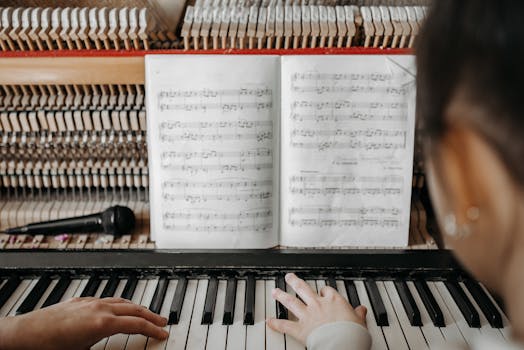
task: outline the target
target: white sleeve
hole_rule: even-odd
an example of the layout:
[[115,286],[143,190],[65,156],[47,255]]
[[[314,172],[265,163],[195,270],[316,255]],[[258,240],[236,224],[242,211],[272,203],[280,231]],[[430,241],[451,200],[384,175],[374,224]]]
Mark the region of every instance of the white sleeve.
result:
[[344,349],[361,350],[369,350],[372,342],[371,337],[367,329],[357,323],[346,321],[339,321],[341,322],[328,323],[315,328],[308,337],[306,341],[307,349],[310,350],[340,350]]

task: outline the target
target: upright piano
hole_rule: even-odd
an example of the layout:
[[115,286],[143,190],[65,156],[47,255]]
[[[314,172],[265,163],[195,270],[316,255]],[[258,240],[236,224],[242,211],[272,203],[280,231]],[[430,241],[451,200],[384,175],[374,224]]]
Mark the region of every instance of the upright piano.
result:
[[[419,141],[415,150],[409,246],[397,249],[358,248],[329,250],[321,249],[213,250],[157,250],[149,234],[149,190],[144,77],[144,55],[159,53],[179,54],[204,53],[227,54],[409,54],[424,18],[429,1],[295,0],[95,1],[6,0],[0,9],[0,222],[0,231],[29,223],[94,213],[116,204],[128,206],[135,212],[137,224],[133,234],[120,236],[93,234],[48,236],[0,234],[0,317],[19,315],[75,297],[125,297],[169,318],[169,338],[162,342],[139,335],[116,334],[97,343],[92,349],[305,349],[298,341],[270,330],[264,321],[270,317],[294,319],[293,315],[270,297],[275,286],[293,293],[283,280],[286,272],[294,272],[306,280],[315,291],[326,285],[336,288],[352,306],[365,305],[369,310],[366,321],[373,340],[373,349],[422,349],[447,341],[468,345],[477,335],[488,335],[504,340],[509,338],[509,324],[501,302],[462,268],[442,243],[426,188]],[[314,17],[315,10],[327,15]]]

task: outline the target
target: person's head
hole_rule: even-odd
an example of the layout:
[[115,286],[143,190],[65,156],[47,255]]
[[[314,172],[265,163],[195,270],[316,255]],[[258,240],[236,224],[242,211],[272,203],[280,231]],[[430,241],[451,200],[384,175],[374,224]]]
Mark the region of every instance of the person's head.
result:
[[462,262],[481,280],[497,290],[504,283],[502,273],[506,263],[520,248],[523,255],[524,250],[521,246],[524,241],[524,210],[522,190],[524,177],[524,2],[504,0],[436,0],[417,41],[417,117],[422,128],[430,190],[445,241],[453,248]]

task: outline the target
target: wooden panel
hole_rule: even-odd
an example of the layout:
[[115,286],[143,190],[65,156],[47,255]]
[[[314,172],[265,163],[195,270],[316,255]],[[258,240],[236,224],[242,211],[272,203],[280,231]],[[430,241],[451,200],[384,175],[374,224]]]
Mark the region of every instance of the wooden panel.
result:
[[52,85],[73,84],[145,84],[144,57],[46,57],[0,58],[0,85],[25,85],[48,84]]

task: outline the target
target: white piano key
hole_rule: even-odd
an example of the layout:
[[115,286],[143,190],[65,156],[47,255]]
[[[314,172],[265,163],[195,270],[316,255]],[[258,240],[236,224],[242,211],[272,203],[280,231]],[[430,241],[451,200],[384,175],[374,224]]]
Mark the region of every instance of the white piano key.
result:
[[245,349],[246,327],[243,323],[244,304],[246,285],[246,280],[237,280],[237,289],[235,299],[235,307],[233,320],[233,324],[228,327],[227,347],[225,348],[228,350],[241,350]]
[[[102,339],[90,348],[92,349],[90,350],[104,350],[109,339],[109,337],[107,337]],[[114,295],[111,297],[119,297],[121,294],[125,286],[125,282],[124,280],[120,280],[116,290],[115,291]],[[103,281],[102,280],[101,285],[98,289],[96,294],[94,295],[99,297],[101,297],[100,296],[108,281],[109,280],[105,280],[106,282],[102,287],[102,282],[105,282]]]
[[113,296],[114,297],[118,298],[121,297],[122,293],[125,288],[127,281],[126,279],[121,279],[118,284],[116,290],[115,288],[115,292]]
[[[147,308],[150,306],[155,291],[158,283],[158,279],[153,279],[147,280],[147,282],[143,296],[140,305],[141,305]],[[125,350],[137,350],[141,349],[142,350],[145,348],[147,341],[147,337],[143,335],[139,334],[130,334]]]
[[218,284],[215,308],[213,320],[212,324],[209,327],[206,348],[208,350],[222,350],[226,348],[226,343],[228,327],[222,324],[225,303],[227,280],[219,280]]
[[336,283],[337,289],[340,295],[348,302],[349,302],[349,300],[345,286],[344,281],[340,280],[336,280]]
[[[304,350],[305,348],[300,342],[291,336],[289,335],[285,335],[286,349],[287,350]],[[297,317],[292,312],[288,310],[288,319],[292,321],[297,321]],[[286,285],[286,290],[290,295],[295,296],[296,296],[296,292],[292,289],[290,285]],[[312,283],[315,287],[314,290],[316,293],[316,286],[313,280]]]
[[325,280],[316,280],[316,285],[318,293],[320,294],[321,289],[326,286],[326,284]]
[[30,280],[28,287],[25,289],[18,299],[9,312],[7,316],[15,316],[16,312],[16,311],[34,287],[38,281],[38,279],[33,279],[35,280]]
[[412,281],[407,281],[406,283],[420,312],[422,327],[420,327],[428,344],[430,348],[434,348],[442,345],[445,340],[443,334],[439,328],[434,326],[430,317],[417,291],[415,286]]
[[[285,338],[284,335],[271,329],[266,325],[266,350],[285,350],[286,348]],[[265,283],[266,295],[265,300],[266,314],[266,318],[276,318],[276,303],[272,296],[272,291],[275,287],[275,280],[267,280]]]
[[[160,315],[166,318],[169,318],[169,314],[171,305],[176,289],[178,282],[177,278],[170,280],[168,285],[160,312]],[[168,340],[169,339],[160,340],[153,338],[148,338],[146,350],[165,350]],[[171,325],[165,325],[164,329],[169,332]]]
[[13,308],[13,307],[18,301],[24,293],[29,287],[32,281],[30,280],[22,280],[20,284],[19,285],[8,299],[4,304],[0,310],[0,317],[4,317],[8,315]]
[[[306,283],[311,287],[314,292],[318,294],[318,291],[315,280],[306,280]],[[291,288],[287,289],[290,290],[291,290]]]
[[392,306],[386,292],[383,282],[377,280],[376,284],[385,308],[388,318],[389,326],[382,327],[383,332],[385,336],[389,349],[410,349],[407,343],[401,328],[399,324]]
[[95,291],[94,297],[99,299],[104,289],[108,282],[108,280],[106,279],[102,279],[104,280],[101,280],[96,292]]
[[78,290],[82,280],[78,279],[73,279],[60,300],[60,302],[62,302],[71,299],[75,294],[77,290]]
[[48,287],[39,300],[35,306],[34,310],[37,310],[41,308],[43,304],[47,299],[57,284],[59,279],[53,279],[50,283]]
[[509,340],[512,338],[511,335],[511,329],[509,320],[498,304],[491,295],[491,294],[484,285],[480,284],[483,289],[497,309],[498,311],[501,315],[504,328],[500,329],[505,338]]
[[[121,350],[125,349],[129,336],[128,334],[117,334],[109,337],[109,339],[106,345],[105,350]],[[145,289],[147,282],[146,280],[139,280],[138,282],[131,301],[136,304],[140,303],[144,294]]]
[[500,341],[504,341],[504,337],[500,330],[495,328],[492,328],[482,311],[480,309],[476,301],[472,296],[468,289],[464,285],[462,281],[459,284],[474,307],[479,315],[480,323],[481,324],[480,333],[487,336],[491,337]]
[[72,297],[74,298],[79,297],[85,288],[89,280],[88,278],[80,280],[77,290],[74,293]]
[[392,281],[384,281],[384,286],[390,301],[393,307],[394,311],[392,317],[396,317],[402,329],[408,343],[411,348],[419,349],[423,349],[428,348],[428,346],[420,328],[411,325],[409,320],[405,312],[404,308],[397,291]]
[[[366,321],[367,326],[372,338],[372,350],[387,349],[386,341],[385,336],[382,329],[377,325],[371,304],[364,285],[362,281],[355,280],[354,282],[361,304],[367,308]],[[340,280],[342,287],[343,287],[347,298],[347,292],[344,283]],[[340,285],[337,280],[337,285],[340,291]]]
[[257,349],[264,350],[265,346],[265,280],[256,280],[255,285],[255,306],[254,325],[247,325],[246,344],[246,349],[251,349],[255,350]]
[[479,336],[480,332],[479,330],[474,328],[470,328],[458,307],[455,303],[451,295],[445,286],[443,282],[438,281],[433,283],[449,311],[452,317],[455,321],[458,327],[469,346],[473,346],[473,339]]
[[427,284],[430,290],[443,314],[444,320],[446,326],[440,328],[443,335],[447,342],[450,342],[455,344],[459,344],[463,347],[467,347],[466,341],[454,319],[450,313],[445,303],[433,282],[428,281]]
[[198,280],[198,282],[196,295],[191,320],[188,336],[186,347],[186,349],[191,350],[196,350],[205,349],[207,337],[208,325],[201,324],[202,316],[204,308],[206,296],[207,289],[209,280],[205,279]]
[[170,332],[167,344],[166,349],[175,350],[181,350],[185,349],[187,337],[191,320],[191,317],[195,300],[198,282],[198,280],[190,279],[192,280],[188,280],[179,323],[175,325],[171,325]]

